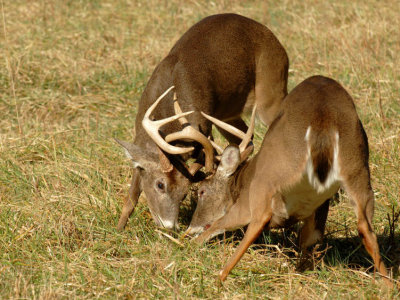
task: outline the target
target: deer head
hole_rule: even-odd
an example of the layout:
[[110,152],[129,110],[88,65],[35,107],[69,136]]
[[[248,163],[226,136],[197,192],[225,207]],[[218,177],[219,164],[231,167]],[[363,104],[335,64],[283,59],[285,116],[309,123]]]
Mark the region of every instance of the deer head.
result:
[[[220,162],[215,172],[201,183],[198,189],[198,203],[189,227],[185,234],[194,235],[198,235],[209,227],[215,221],[225,215],[228,210],[236,201],[238,194],[232,180],[234,175],[239,167],[242,166],[252,152],[254,147],[250,142],[254,131],[255,121],[255,116],[256,106],[253,110],[248,131],[245,133],[230,125],[203,113],[204,116],[218,126],[242,139],[240,146],[230,145],[224,149],[220,157]],[[220,152],[221,148],[217,145],[213,143],[214,147]]]
[[[157,106],[174,87],[172,86],[163,93],[149,108],[146,112],[142,121],[143,127],[154,142],[158,145],[156,153],[144,149],[135,144],[116,140],[125,150],[126,155],[132,162],[134,167],[140,176],[140,189],[145,192],[151,214],[158,225],[169,229],[176,228],[178,224],[177,220],[180,202],[186,195],[189,189],[191,182],[196,181],[195,174],[203,165],[199,163],[194,163],[189,169],[184,162],[177,154],[183,154],[194,150],[194,147],[178,147],[170,144],[170,142],[178,140],[191,141],[196,141],[202,145],[205,153],[205,171],[209,173],[213,170],[214,157],[213,148],[209,139],[191,126],[185,117],[194,112],[191,111],[183,113],[174,94],[174,105],[175,115],[159,120],[151,120],[151,114]],[[183,128],[181,131],[172,133],[163,138],[158,131],[161,127],[178,119]],[[156,198],[158,201],[151,201]]]
[[[165,161],[165,154],[158,154],[144,151],[135,144],[121,141],[117,141],[125,150],[126,156],[132,161],[133,166],[140,175],[140,188],[145,192],[150,211],[157,225],[163,227],[171,229],[176,228],[178,223],[177,219],[178,215],[180,201],[185,197],[190,185],[190,180],[175,168],[169,161]],[[156,203],[148,199],[159,199]],[[181,184],[176,185],[176,181]]]
[[230,206],[236,201],[235,197],[231,193],[231,185],[229,184],[229,180],[236,170],[240,163],[240,152],[238,147],[231,145],[224,150],[222,154],[220,163],[215,173],[212,177],[207,179],[202,182],[198,190],[198,200],[197,207],[191,221],[187,234],[194,235],[199,234],[208,228],[216,220],[225,215]]

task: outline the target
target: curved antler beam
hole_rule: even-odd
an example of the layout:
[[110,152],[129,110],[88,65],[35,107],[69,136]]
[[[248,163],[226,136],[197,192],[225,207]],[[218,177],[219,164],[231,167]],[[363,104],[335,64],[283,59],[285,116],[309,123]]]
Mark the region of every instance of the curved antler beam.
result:
[[150,117],[155,108],[160,102],[175,86],[172,86],[164,92],[148,109],[145,114],[142,121],[142,125],[146,132],[152,139],[160,148],[168,153],[173,154],[183,154],[194,150],[194,147],[177,147],[169,144],[163,139],[159,133],[159,128],[168,123],[179,119],[193,113],[193,111],[177,114],[173,116],[163,119],[155,121],[151,120]]
[[[179,118],[180,125],[185,125],[184,129],[178,132],[172,133],[166,136],[165,141],[169,142],[181,139],[187,139],[195,141],[201,144],[205,153],[205,168],[206,172],[212,172],[214,165],[214,154],[213,147],[209,139],[203,134],[198,130],[191,126],[187,119],[183,116]],[[182,110],[176,97],[176,95],[174,92],[174,110],[176,115],[182,115]]]
[[[201,113],[203,116],[221,128],[230,133],[243,140],[242,141],[239,146],[240,151],[242,159],[242,161],[246,159],[251,153],[254,147],[253,145],[249,145],[254,132],[255,123],[255,119],[256,105],[254,105],[250,121],[250,124],[246,133],[231,125],[213,117],[202,112]],[[220,152],[220,147],[213,142],[212,145]]]

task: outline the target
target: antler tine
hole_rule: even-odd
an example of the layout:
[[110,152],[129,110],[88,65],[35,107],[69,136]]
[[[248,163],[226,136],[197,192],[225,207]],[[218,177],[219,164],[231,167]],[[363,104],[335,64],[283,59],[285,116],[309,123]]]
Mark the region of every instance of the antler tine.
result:
[[[173,97],[174,104],[174,108],[175,114],[182,114],[182,111],[178,102],[177,97],[175,91],[174,94],[174,99]],[[180,119],[179,117],[179,121],[181,125],[183,125],[189,123],[187,119],[185,117],[181,117]]]
[[182,112],[178,101],[174,92],[174,107],[175,113],[179,118],[179,122],[183,125],[187,125],[185,128],[178,132],[171,133],[165,137],[166,142],[171,142],[177,140],[183,139],[187,139],[195,141],[200,143],[203,147],[205,154],[205,166],[206,172],[212,172],[214,165],[214,154],[213,147],[210,141],[198,130],[191,126],[187,119],[185,118],[186,114]]
[[242,131],[233,126],[211,116],[206,114],[203,112],[201,112],[202,115],[209,120],[219,127],[236,136],[237,137],[242,139],[245,138],[245,133]]
[[212,145],[216,150],[219,155],[221,155],[223,151],[222,147],[221,147],[216,143],[214,141],[210,140],[210,142]]
[[165,140],[168,142],[175,141],[175,140],[188,139],[193,140],[198,142],[203,146],[206,158],[205,164],[206,172],[211,172],[213,169],[214,157],[213,148],[211,144],[207,138],[202,134],[191,126],[186,126],[182,131],[178,132],[172,133],[166,136]]
[[194,147],[188,147],[186,148],[173,146],[169,144],[160,136],[159,132],[159,128],[164,125],[170,122],[174,121],[194,112],[191,111],[175,115],[176,116],[169,117],[161,120],[155,121],[150,120],[150,116],[156,107],[159,103],[175,86],[172,86],[164,92],[148,109],[145,114],[142,121],[142,125],[145,130],[155,143],[162,149],[168,153],[173,154],[183,154],[194,150]]
[[243,153],[246,149],[248,145],[252,138],[254,132],[255,124],[255,120],[256,104],[254,104],[251,117],[250,122],[248,129],[239,146],[240,152]]
[[[246,159],[248,155],[250,155],[253,146],[247,146],[251,140],[254,131],[255,123],[255,119],[256,105],[254,105],[250,121],[250,124],[246,133],[233,126],[215,118],[202,112],[201,113],[203,116],[212,122],[219,127],[241,139],[243,139],[239,146],[240,151],[243,155],[242,160]],[[220,148],[217,144],[216,147]]]

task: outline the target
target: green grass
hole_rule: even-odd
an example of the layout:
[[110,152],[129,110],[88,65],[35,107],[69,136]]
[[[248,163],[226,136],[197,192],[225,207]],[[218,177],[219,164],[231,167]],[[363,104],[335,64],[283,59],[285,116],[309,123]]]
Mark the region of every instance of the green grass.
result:
[[[375,228],[386,264],[398,281],[400,257],[400,221],[395,221],[391,229],[388,214],[399,212],[400,146],[400,67],[399,2],[394,0],[380,1],[235,1],[20,1],[2,1],[0,42],[0,299],[36,298],[43,299],[72,298],[225,298],[229,299],[254,298],[312,299],[363,298],[370,299],[399,297],[398,291],[386,291],[378,277],[374,278],[371,259],[360,244],[356,229],[356,218],[346,195],[340,195],[340,201],[332,207],[328,218],[326,239],[317,259],[317,269],[311,272],[297,273],[295,269],[298,256],[294,245],[297,233],[285,230],[266,233],[246,254],[222,286],[215,277],[240,240],[239,232],[225,242],[218,240],[206,246],[195,246],[187,240],[178,245],[157,231],[143,202],[139,203],[124,232],[119,233],[115,229],[130,176],[130,165],[111,137],[131,140],[138,101],[151,72],[180,36],[193,24],[205,16],[220,12],[236,12],[252,18],[268,26],[277,36],[287,50],[291,62],[289,89],[310,75],[321,74],[334,78],[344,85],[353,97],[370,141],[372,182],[376,195]],[[257,127],[256,146],[260,144],[266,128]]]

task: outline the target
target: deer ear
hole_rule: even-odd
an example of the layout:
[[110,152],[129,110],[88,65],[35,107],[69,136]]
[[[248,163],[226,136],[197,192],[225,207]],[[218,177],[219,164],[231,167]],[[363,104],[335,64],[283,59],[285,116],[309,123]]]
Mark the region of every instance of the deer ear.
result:
[[169,173],[173,170],[173,166],[166,154],[158,147],[157,146],[159,158],[160,163],[160,167],[161,167],[163,173]]
[[222,154],[220,163],[217,170],[217,173],[224,177],[228,177],[232,175],[236,170],[239,165],[241,160],[240,157],[240,151],[238,147],[236,146],[230,145],[224,150]]
[[126,156],[130,159],[131,159],[133,163],[133,167],[136,168],[146,169],[146,166],[148,166],[150,162],[154,161],[154,157],[152,157],[152,153],[149,153],[143,150],[138,146],[132,143],[130,143],[116,139],[115,140],[116,142],[122,146],[125,151]]

